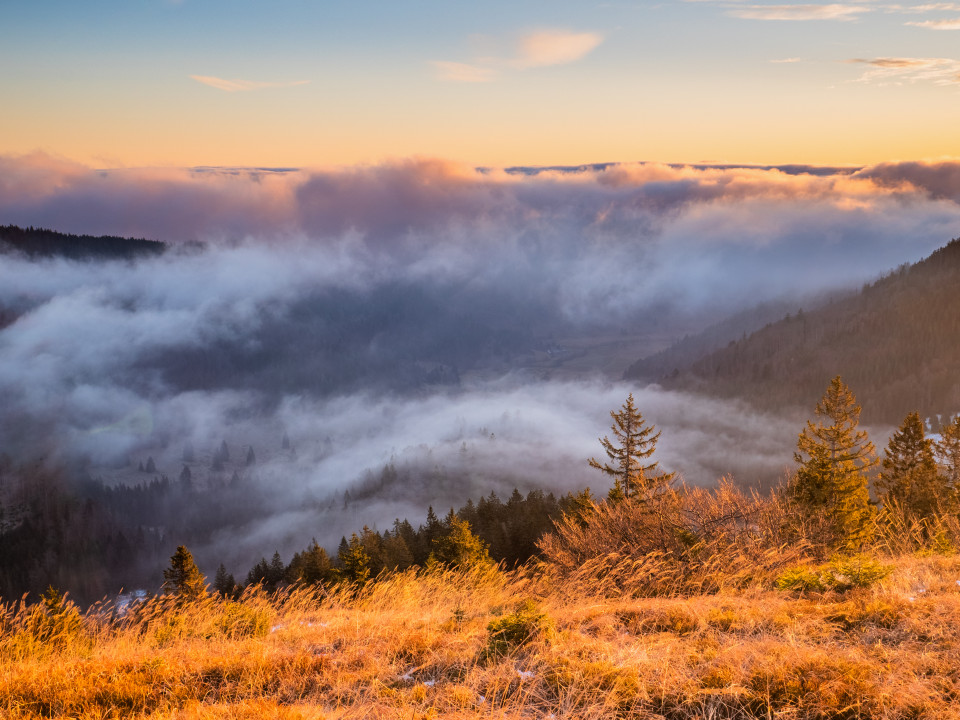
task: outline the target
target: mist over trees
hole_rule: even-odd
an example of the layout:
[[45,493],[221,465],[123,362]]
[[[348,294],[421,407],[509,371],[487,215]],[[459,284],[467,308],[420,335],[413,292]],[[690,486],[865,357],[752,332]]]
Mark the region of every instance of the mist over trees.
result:
[[[332,266],[329,252],[302,245],[273,252],[251,245],[148,254],[136,262],[114,258],[81,263],[55,256],[31,261],[16,253],[5,256],[0,291],[0,383],[6,399],[0,413],[0,593],[40,592],[52,583],[86,602],[130,584],[154,587],[175,546],[188,547],[209,577],[220,563],[219,586],[258,580],[274,584],[327,574],[343,563],[335,541],[342,536],[356,577],[445,557],[479,557],[481,545],[494,561],[515,565],[536,556],[537,542],[569,503],[582,509],[593,502],[579,492],[590,482],[583,460],[597,453],[592,439],[604,412],[633,391],[637,406],[620,409],[643,431],[635,458],[644,469],[638,490],[649,480],[666,489],[673,472],[704,486],[731,472],[740,484],[772,487],[784,473],[796,435],[790,421],[774,413],[797,404],[776,397],[827,384],[816,373],[852,355],[846,340],[873,364],[863,403],[867,415],[875,399],[884,414],[894,401],[946,428],[936,457],[938,490],[905,492],[897,467],[887,468],[884,504],[938,505],[956,484],[951,378],[957,241],[927,259],[871,284],[850,300],[841,298],[778,322],[697,363],[721,363],[711,378],[738,378],[730,397],[754,397],[765,387],[770,413],[762,414],[739,403],[573,376],[591,342],[617,348],[630,312],[601,321],[604,300],[593,314],[574,313],[559,299],[556,275],[525,286],[523,271],[505,282],[494,273],[473,279],[406,266],[401,273],[343,272],[359,265]],[[773,371],[803,356],[803,327],[827,354],[784,380]],[[875,341],[880,330],[907,325],[923,315],[945,323],[934,330],[923,318],[902,332],[914,345]],[[643,422],[648,411],[667,432],[656,448],[663,473],[641,458],[661,436]],[[461,509],[426,522],[422,530],[414,523],[427,506]],[[690,309],[662,300],[664,327]],[[737,331],[764,316],[765,310],[734,322],[721,332]],[[755,343],[770,334],[786,338],[776,352]],[[929,416],[923,402],[934,396],[943,412]],[[693,377],[691,369],[664,382],[678,386]],[[662,513],[678,497],[664,488]],[[635,493],[631,474],[624,479],[624,496]],[[701,378],[691,386],[722,394]],[[460,533],[453,547],[433,542]],[[521,506],[530,522],[510,519]],[[756,351],[770,367],[750,365]],[[929,381],[936,390],[907,391]],[[538,245],[528,260],[548,252]]]
[[[664,387],[692,390],[720,397],[744,398],[760,409],[798,408],[812,404],[829,378],[839,373],[856,388],[864,407],[864,421],[897,426],[908,412],[917,411],[924,418],[932,418],[936,427],[960,409],[960,385],[954,372],[960,359],[960,239],[954,240],[915,265],[905,265],[865,286],[857,293],[811,310],[798,309],[748,336],[729,341],[729,345],[662,377]],[[628,376],[642,372],[639,365]]]

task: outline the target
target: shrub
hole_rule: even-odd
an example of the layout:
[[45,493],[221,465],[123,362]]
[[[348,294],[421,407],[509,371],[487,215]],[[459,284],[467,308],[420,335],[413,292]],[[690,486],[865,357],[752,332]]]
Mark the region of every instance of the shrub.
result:
[[518,605],[515,611],[492,621],[487,625],[488,637],[485,655],[492,658],[500,657],[508,654],[517,648],[525,645],[535,638],[548,632],[552,627],[552,622],[533,600],[525,600]]
[[810,591],[822,591],[826,589],[822,576],[815,570],[808,567],[803,566],[790,568],[785,571],[776,579],[775,584],[777,589],[801,592]]
[[850,557],[837,557],[827,564],[815,567],[801,566],[788,569],[777,578],[775,584],[778,589],[802,592],[832,590],[843,592],[856,588],[870,587],[888,577],[893,569],[893,565],[886,565],[866,555],[857,555]]
[[829,564],[830,583],[833,588],[841,591],[851,589],[856,587],[861,588],[868,587],[881,581],[890,575],[894,569],[892,565],[885,565],[876,560],[865,555],[857,555],[849,558],[836,558]]

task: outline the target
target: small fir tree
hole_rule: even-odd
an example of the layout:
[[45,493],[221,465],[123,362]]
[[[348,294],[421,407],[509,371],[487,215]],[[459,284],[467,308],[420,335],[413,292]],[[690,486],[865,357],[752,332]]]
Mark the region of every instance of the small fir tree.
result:
[[364,584],[369,580],[371,573],[371,560],[360,538],[354,532],[345,546],[342,542],[338,556],[341,576],[347,581],[359,586]]
[[433,561],[464,569],[492,566],[493,562],[490,557],[486,543],[473,533],[468,522],[459,518],[451,512],[446,521],[447,527],[447,533],[433,540],[433,551],[430,556]]
[[187,599],[199,598],[206,594],[205,581],[190,552],[185,546],[181,545],[171,557],[170,567],[163,572],[164,578],[164,593],[178,596]]
[[615,479],[609,497],[613,502],[628,498],[637,498],[641,500],[648,500],[668,487],[675,477],[675,473],[658,472],[658,462],[643,463],[652,456],[661,433],[655,432],[655,426],[646,424],[642,415],[636,407],[631,393],[619,412],[611,411],[613,422],[611,426],[616,442],[612,441],[606,436],[599,440],[611,462],[602,463],[594,458],[589,459],[590,465]]
[[814,410],[820,420],[815,424],[810,420],[798,438],[795,460],[800,466],[786,489],[789,497],[808,515],[821,519],[824,543],[838,550],[853,550],[868,539],[872,512],[867,485],[867,471],[877,463],[873,446],[865,431],[857,430],[861,408],[850,390],[837,375]]
[[317,584],[331,581],[333,574],[333,570],[331,561],[327,553],[317,542],[315,537],[305,551],[295,554],[287,570],[287,580],[292,583]]
[[218,568],[215,576],[214,585],[214,589],[220,594],[224,596],[233,596],[236,590],[236,582],[234,576],[228,573],[223,563],[221,563]]
[[899,429],[894,433],[885,449],[881,472],[876,484],[883,502],[888,505],[896,504],[915,518],[930,517],[937,512],[940,501],[946,497],[947,491],[943,476],[938,473],[933,450],[933,442],[925,436],[923,424],[917,412],[908,414]]
[[941,439],[934,445],[940,470],[944,477],[944,483],[954,498],[960,491],[960,413],[950,423],[941,427]]

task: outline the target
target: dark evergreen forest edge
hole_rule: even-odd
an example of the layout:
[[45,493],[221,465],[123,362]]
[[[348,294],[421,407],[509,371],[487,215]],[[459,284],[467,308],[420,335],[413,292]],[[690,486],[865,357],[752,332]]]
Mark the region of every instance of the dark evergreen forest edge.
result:
[[99,236],[67,234],[47,229],[30,227],[24,228],[13,225],[0,226],[0,252],[20,252],[32,258],[60,257],[78,260],[102,260],[123,259],[132,260],[146,256],[159,255],[166,251],[167,247],[163,242],[141,238],[131,238],[112,236]]
[[[864,406],[864,422],[896,426],[907,413],[916,410],[931,420],[933,428],[960,408],[960,382],[956,370],[960,361],[960,239],[956,239],[914,265],[904,265],[849,295],[830,298],[816,308],[796,308],[751,334],[729,333],[727,346],[711,351],[716,329],[659,354],[640,360],[627,370],[625,378],[660,382],[665,388],[689,390],[717,397],[745,399],[761,410],[780,411],[810,407],[831,377],[840,373],[855,389]],[[683,350],[691,345],[705,352],[700,356]]]

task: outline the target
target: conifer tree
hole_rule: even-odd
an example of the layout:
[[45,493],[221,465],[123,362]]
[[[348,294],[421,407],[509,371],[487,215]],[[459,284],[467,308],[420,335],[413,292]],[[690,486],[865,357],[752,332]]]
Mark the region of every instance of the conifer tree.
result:
[[344,579],[356,585],[363,585],[368,581],[371,575],[371,560],[365,549],[362,539],[354,533],[346,544],[342,543],[338,554],[341,574]]
[[611,462],[602,463],[594,458],[588,460],[591,466],[614,478],[614,485],[609,494],[610,500],[617,501],[626,498],[637,498],[647,500],[668,487],[676,473],[658,473],[658,462],[643,463],[652,456],[661,433],[654,433],[655,427],[647,424],[635,405],[632,392],[619,412],[610,411],[614,422],[611,426],[616,442],[612,441],[606,436],[599,440]]
[[287,580],[292,583],[317,584],[330,581],[333,575],[332,563],[325,549],[319,546],[315,538],[314,538],[308,548],[301,553],[296,553],[287,569]]
[[171,557],[170,567],[163,572],[164,578],[163,588],[165,593],[189,599],[197,598],[206,594],[205,581],[190,552],[185,546],[181,545]]
[[923,424],[917,411],[907,415],[899,429],[894,433],[885,449],[885,456],[882,461],[882,469],[876,485],[885,504],[897,504],[914,517],[929,517],[937,512],[939,501],[946,496],[946,488],[943,477],[938,473],[933,452],[933,442],[925,437]]
[[834,549],[851,550],[860,546],[868,537],[872,512],[867,485],[867,471],[877,463],[874,446],[864,431],[857,430],[861,408],[850,389],[836,375],[814,410],[820,420],[815,424],[810,420],[799,436],[794,457],[799,466],[787,489],[788,494],[804,513],[822,520],[823,541]]
[[955,496],[960,492],[960,413],[948,424],[941,427],[941,440],[935,444],[935,449],[945,484],[950,490],[951,494]]
[[433,551],[430,557],[433,561],[464,569],[489,566],[493,563],[490,557],[486,544],[476,535],[472,531],[468,522],[459,518],[451,512],[445,522],[447,526],[447,533],[433,540]]
[[275,551],[270,563],[268,573],[266,580],[271,590],[274,590],[284,581],[286,573],[286,568],[278,551]]
[[228,573],[224,565],[221,562],[216,573],[214,583],[214,589],[220,594],[226,596],[232,596],[236,589],[236,582],[234,576]]

